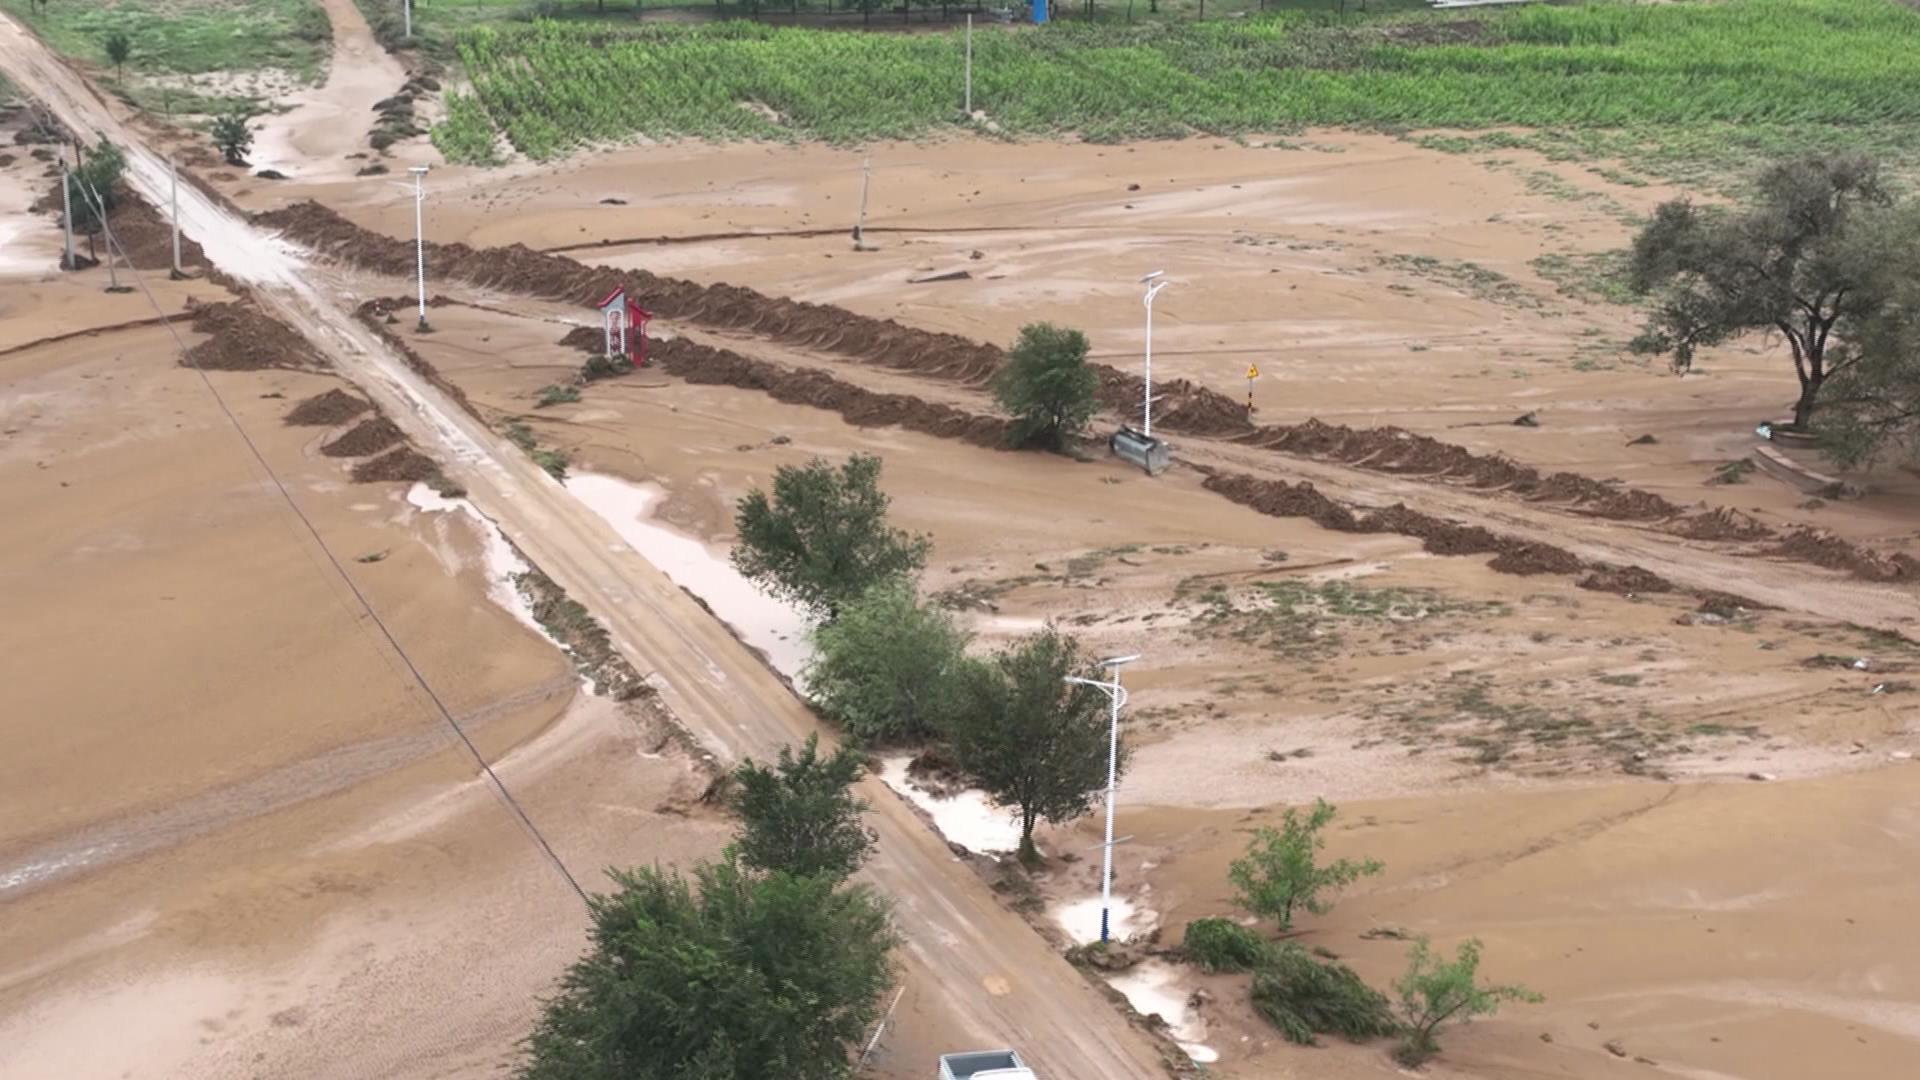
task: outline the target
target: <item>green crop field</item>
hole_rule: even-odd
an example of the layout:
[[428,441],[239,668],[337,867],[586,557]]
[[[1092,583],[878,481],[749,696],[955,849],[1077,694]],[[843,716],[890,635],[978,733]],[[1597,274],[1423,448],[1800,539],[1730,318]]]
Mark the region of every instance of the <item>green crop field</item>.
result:
[[[1292,12],[1235,20],[1130,26],[1086,23],[976,33],[974,103],[1007,135],[1076,135],[1096,139],[1287,131],[1309,125],[1604,132],[1635,146],[1669,147],[1678,132],[1701,145],[1675,162],[1722,151],[1725,132],[1756,132],[1763,141],[1811,137],[1902,143],[1920,119],[1920,12],[1885,0],[1731,0],[1657,5],[1613,4],[1371,16]],[[956,33],[858,34],[728,23],[700,26],[539,23],[471,28],[459,37],[459,54],[473,87],[435,139],[452,156],[490,144],[497,129],[522,153],[539,160],[634,136],[854,140],[919,137],[960,123],[961,39]]]
[[30,5],[28,0],[0,0],[0,7],[27,24],[61,52],[107,66],[103,41],[114,31],[126,32],[133,47],[128,73],[197,74],[279,68],[310,79],[320,74],[331,40],[331,26],[316,0],[88,0],[50,0],[44,5]]

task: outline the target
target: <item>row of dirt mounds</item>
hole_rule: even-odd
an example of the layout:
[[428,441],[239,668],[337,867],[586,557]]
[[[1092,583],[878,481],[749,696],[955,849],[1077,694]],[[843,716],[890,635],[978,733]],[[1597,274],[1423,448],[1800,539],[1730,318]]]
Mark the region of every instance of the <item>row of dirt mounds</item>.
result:
[[1787,535],[1776,545],[1768,549],[1768,554],[1790,558],[1837,570],[1841,570],[1866,580],[1879,581],[1913,580],[1920,579],[1920,560],[1903,552],[1889,556],[1867,550],[1826,532],[1803,527]]
[[[1202,486],[1230,500],[1271,516],[1308,518],[1325,529],[1354,533],[1388,533],[1420,538],[1426,551],[1440,555],[1494,554],[1487,566],[1497,572],[1519,575],[1588,573],[1578,584],[1584,588],[1623,594],[1677,592],[1675,584],[1645,569],[1584,562],[1575,555],[1557,546],[1501,535],[1484,528],[1437,518],[1399,504],[1359,515],[1325,495],[1308,482],[1292,483],[1233,473],[1215,473],[1205,478]],[[1701,596],[1749,608],[1761,606],[1720,592]]]
[[[784,343],[972,386],[983,386],[1005,361],[1000,347],[860,315],[837,307],[794,301],[727,284],[706,285],[635,271],[592,266],[520,245],[483,249],[454,244],[428,246],[428,260],[440,273],[484,287],[591,305],[620,285],[655,315],[721,328],[744,329]],[[1779,533],[1756,521],[1711,510],[1692,514],[1661,496],[1566,472],[1544,474],[1532,467],[1396,428],[1358,429],[1312,421],[1297,425],[1254,427],[1240,401],[1184,380],[1156,383],[1155,423],[1169,433],[1234,440],[1242,444],[1385,473],[1500,492],[1606,519],[1650,523],[1691,539],[1753,542],[1780,539]],[[362,228],[321,204],[306,201],[255,216],[255,222],[350,264],[388,274],[407,275],[414,271],[415,245]],[[1878,580],[1918,576],[1903,556],[1885,557],[1829,537],[1816,546],[1801,540],[1784,542],[1769,553],[1783,555],[1818,549],[1822,565]],[[1099,400],[1105,408],[1131,415],[1143,399],[1144,381],[1137,375],[1104,365],[1093,365],[1100,381]],[[905,410],[927,405],[902,395],[874,395],[896,398]],[[778,369],[787,380],[799,374]]]
[[336,426],[372,408],[368,401],[336,388],[300,401],[284,418],[285,424],[299,426]]
[[185,351],[181,363],[186,366],[209,370],[246,371],[273,368],[309,369],[326,367],[325,360],[300,336],[247,301],[189,302],[190,328],[209,337]]
[[337,438],[321,447],[320,452],[329,457],[365,457],[382,451],[404,440],[404,434],[392,421],[383,416],[376,415],[361,422]]
[[680,338],[651,340],[648,353],[655,363],[674,376],[695,384],[721,384],[761,391],[779,401],[832,411],[852,425],[863,427],[894,426],[937,437],[955,439],[981,447],[1006,448],[1009,438],[1009,423],[1005,419],[966,412],[947,405],[899,394],[879,393],[838,379],[818,369],[792,369]]

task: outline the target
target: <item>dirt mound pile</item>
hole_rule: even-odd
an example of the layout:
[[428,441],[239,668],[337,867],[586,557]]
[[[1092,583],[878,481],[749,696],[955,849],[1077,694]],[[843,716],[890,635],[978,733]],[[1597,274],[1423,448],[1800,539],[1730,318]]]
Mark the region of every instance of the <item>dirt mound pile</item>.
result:
[[1638,567],[1620,567],[1596,565],[1591,572],[1577,583],[1580,588],[1624,595],[1671,592],[1675,589],[1672,584],[1659,576]]
[[1498,572],[1523,576],[1549,573],[1558,574],[1576,574],[1582,569],[1582,562],[1571,553],[1555,546],[1534,542],[1517,542],[1503,538],[1503,549],[1487,566]]
[[1845,571],[1857,577],[1873,581],[1913,580],[1920,577],[1920,561],[1904,553],[1887,556],[1861,547],[1827,532],[1808,528],[1801,528],[1789,534],[1777,545],[1767,550],[1767,554],[1809,562],[1826,568]]
[[192,304],[189,309],[191,329],[209,335],[208,339],[188,349],[182,360],[182,365],[201,369],[237,371],[275,368],[308,369],[326,366],[324,360],[303,338],[244,300]]
[[1751,541],[1771,538],[1777,535],[1773,529],[1744,513],[1724,507],[1688,516],[1670,525],[1668,529],[1678,535],[1692,539],[1712,541]]
[[1278,517],[1303,517],[1331,530],[1346,532],[1366,532],[1352,512],[1321,493],[1310,483],[1261,480],[1245,474],[1214,474],[1203,481],[1203,487],[1262,513]]
[[571,330],[557,343],[564,347],[578,349],[584,352],[599,354],[605,347],[605,331],[588,326],[580,326]]
[[1009,437],[1010,422],[1000,418],[967,413],[947,405],[927,402],[907,395],[878,393],[844,382],[816,369],[794,370],[680,338],[650,341],[650,355],[662,369],[691,383],[728,385],[761,391],[782,402],[804,405],[837,413],[848,422],[861,427],[895,426],[937,437],[956,439],[982,447],[1006,448]]
[[336,388],[303,400],[295,405],[284,419],[285,424],[299,426],[336,426],[373,407],[369,402]]
[[[1155,384],[1154,423],[1168,431],[1203,436],[1223,436],[1238,435],[1251,430],[1244,405],[1227,396],[1197,385],[1186,379],[1161,380]],[[1145,383],[1141,376],[1101,364],[1091,364],[1099,380],[1097,399],[1101,407],[1117,412],[1131,426],[1139,426],[1144,399]]]
[[351,471],[352,480],[360,483],[383,482],[436,482],[441,475],[438,465],[432,460],[411,447],[401,447],[380,456],[359,463]]
[[404,436],[400,429],[384,416],[374,416],[363,421],[338,438],[322,446],[321,453],[333,457],[363,457],[377,453],[403,440]]

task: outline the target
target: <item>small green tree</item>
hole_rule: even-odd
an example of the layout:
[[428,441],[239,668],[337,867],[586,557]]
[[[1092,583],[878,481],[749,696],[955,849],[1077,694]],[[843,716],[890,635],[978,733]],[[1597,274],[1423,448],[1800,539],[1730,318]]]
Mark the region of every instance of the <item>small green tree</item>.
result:
[[1235,903],[1254,914],[1275,920],[1281,930],[1290,930],[1296,907],[1320,915],[1329,910],[1329,903],[1321,899],[1321,892],[1344,887],[1361,877],[1378,873],[1384,868],[1377,860],[1339,860],[1325,866],[1316,865],[1316,855],[1326,842],[1319,834],[1335,815],[1336,808],[1320,799],[1305,817],[1294,807],[1286,809],[1280,829],[1261,828],[1243,857],[1230,864],[1229,879],[1237,888]]
[[[951,725],[952,741],[963,768],[996,800],[1015,809],[1022,828],[1018,855],[1028,863],[1039,859],[1032,835],[1038,819],[1060,824],[1088,812],[1093,795],[1105,788],[1110,731],[1106,696],[1093,686],[1066,683],[1066,676],[1087,674],[1091,666],[1074,639],[1049,626],[996,654],[990,663],[970,663],[960,681],[961,702]],[[1116,767],[1124,768],[1124,752]]]
[[210,129],[210,134],[215,145],[229,165],[243,167],[247,164],[245,159],[252,146],[253,135],[245,114],[238,112],[231,112],[214,119]]
[[762,767],[750,758],[736,767],[734,805],[743,822],[735,846],[743,865],[763,871],[781,871],[798,876],[823,876],[838,882],[850,876],[871,852],[874,836],[860,821],[867,805],[852,794],[851,787],[864,773],[863,755],[846,746],[823,758],[818,752],[818,735],[810,735],[798,755],[784,746],[773,768]]
[[1097,374],[1087,366],[1088,340],[1082,332],[1037,322],[1023,327],[1004,367],[996,375],[992,386],[999,403],[1016,418],[1009,440],[1016,446],[1038,446],[1063,451],[1083,434],[1095,408],[1099,382]]
[[885,516],[890,501],[877,487],[882,464],[877,456],[854,454],[839,469],[818,457],[801,467],[783,466],[776,471],[771,497],[756,488],[740,500],[735,518],[739,539],[731,554],[734,568],[764,589],[810,610],[817,617],[833,618],[841,607],[870,587],[888,579],[913,576],[924,564],[929,541],[890,527]]
[[94,239],[106,224],[106,217],[117,206],[118,186],[126,164],[123,153],[103,136],[90,151],[81,156],[79,163],[67,173],[67,197],[72,213],[74,232],[87,236],[90,256],[94,255]]
[[961,671],[968,637],[945,612],[919,604],[910,581],[881,582],[846,605],[834,620],[813,631],[814,654],[803,679],[809,694],[822,713],[851,735],[871,743],[923,739],[944,733],[960,692],[955,682]]
[[116,82],[124,82],[124,64],[131,56],[131,40],[125,32],[117,30],[109,33],[105,38],[103,44],[105,55],[116,67]]
[[1418,1065],[1438,1052],[1436,1031],[1442,1024],[1455,1020],[1464,1022],[1475,1016],[1492,1014],[1506,1001],[1537,1002],[1545,999],[1539,994],[1519,984],[1482,986],[1478,982],[1477,970],[1481,955],[1481,942],[1473,939],[1462,944],[1452,962],[1432,954],[1427,938],[1421,936],[1410,949],[1408,971],[1394,984],[1401,1001],[1405,1038],[1394,1055],[1405,1065]]
[[652,867],[612,874],[617,891],[590,900],[592,928],[588,953],[567,970],[532,1032],[519,1074],[525,1080],[754,1080],[777,1076],[809,1080],[843,1080],[851,1074],[849,1050],[864,1037],[879,1013],[879,996],[890,980],[889,952],[896,941],[884,903],[865,887],[836,888],[833,879],[774,873],[754,876],[732,861],[695,868],[694,883]]

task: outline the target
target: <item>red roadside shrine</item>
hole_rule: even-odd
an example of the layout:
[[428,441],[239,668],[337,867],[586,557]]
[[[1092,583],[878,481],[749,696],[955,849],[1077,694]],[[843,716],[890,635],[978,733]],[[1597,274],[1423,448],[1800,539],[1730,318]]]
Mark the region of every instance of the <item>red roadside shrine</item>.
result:
[[647,346],[645,330],[652,316],[627,295],[625,287],[621,285],[596,305],[602,313],[606,339],[605,354],[610,357],[624,354],[634,368],[645,367],[647,362]]

